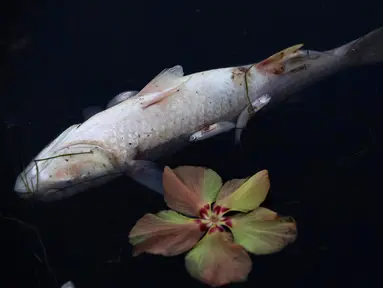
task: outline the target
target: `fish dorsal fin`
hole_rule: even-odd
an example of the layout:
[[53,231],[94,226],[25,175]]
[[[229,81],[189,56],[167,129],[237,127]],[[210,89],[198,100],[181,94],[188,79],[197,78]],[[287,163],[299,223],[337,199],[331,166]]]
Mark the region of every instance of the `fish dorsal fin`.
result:
[[152,105],[161,101],[169,96],[178,90],[191,77],[187,77],[184,79],[182,79],[183,75],[184,75],[182,66],[178,65],[168,69],[165,69],[160,73],[143,88],[136,96],[142,108],[146,108]]
[[304,44],[298,44],[293,46],[292,46],[285,49],[276,53],[262,61],[256,64],[256,67],[267,71],[275,74],[279,74],[283,73],[284,62],[292,57],[294,53],[298,51],[303,45]]

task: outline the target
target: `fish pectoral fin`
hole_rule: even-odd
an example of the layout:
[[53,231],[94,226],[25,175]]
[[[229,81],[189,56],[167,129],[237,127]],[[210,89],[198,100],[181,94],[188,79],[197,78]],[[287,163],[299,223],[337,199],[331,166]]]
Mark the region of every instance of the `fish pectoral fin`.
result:
[[90,106],[88,107],[83,109],[82,112],[83,117],[84,121],[88,120],[90,118],[104,110],[101,107],[97,106]]
[[296,52],[304,45],[302,44],[299,44],[292,46],[274,54],[266,59],[260,62],[255,65],[257,68],[268,72],[271,73],[279,75],[279,74],[283,74],[285,71],[284,63],[296,54]]
[[248,122],[255,114],[258,111],[268,104],[270,102],[271,98],[269,94],[266,94],[259,97],[254,101],[251,103],[253,107],[246,107],[241,113],[237,119],[236,125],[235,138],[235,143],[236,145],[240,144],[240,140],[243,129],[246,127]]
[[144,160],[134,160],[129,163],[129,167],[126,172],[128,176],[137,182],[150,189],[160,194],[164,194],[163,187],[162,178],[163,170],[158,165],[153,162]]
[[164,90],[166,89],[176,81],[183,77],[184,75],[183,69],[181,65],[177,65],[171,68],[165,69],[162,71],[145,86],[139,93],[139,94],[143,93],[144,94],[150,93],[156,91]]
[[227,121],[221,121],[223,122],[218,122],[205,127],[202,129],[194,133],[189,137],[189,141],[192,142],[196,142],[210,138],[219,134],[227,132],[235,128],[235,124],[231,122]]
[[159,92],[148,93],[144,94],[140,94],[138,99],[140,106],[144,109],[152,105],[160,102],[174,93],[179,91],[179,90],[183,83],[180,84],[172,88],[166,89],[165,91]]
[[177,91],[179,91],[180,87],[190,79],[190,77],[183,79],[182,78],[184,74],[182,66],[178,65],[164,70],[160,73],[152,80],[137,94],[141,107],[145,109],[150,106],[161,101]]
[[139,91],[126,91],[121,93],[116,96],[111,100],[109,102],[107,105],[106,109],[107,109],[116,105],[124,101],[133,97],[139,93]]

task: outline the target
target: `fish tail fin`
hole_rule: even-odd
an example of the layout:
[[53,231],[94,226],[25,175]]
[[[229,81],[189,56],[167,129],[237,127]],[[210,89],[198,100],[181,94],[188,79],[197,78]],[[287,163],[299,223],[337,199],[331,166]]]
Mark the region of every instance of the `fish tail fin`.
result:
[[383,27],[381,27],[349,43],[342,46],[329,51],[326,51],[338,56],[346,57],[347,64],[355,66],[358,65],[363,65],[376,63],[383,62]]

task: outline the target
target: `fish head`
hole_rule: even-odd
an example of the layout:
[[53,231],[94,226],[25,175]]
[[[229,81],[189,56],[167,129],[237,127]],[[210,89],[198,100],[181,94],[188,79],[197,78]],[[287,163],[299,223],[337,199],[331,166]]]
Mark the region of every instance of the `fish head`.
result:
[[[57,200],[68,197],[92,187],[101,185],[119,176],[121,172],[113,154],[96,143],[89,143],[78,141],[72,143],[67,141],[67,137],[60,135],[61,139],[56,139],[35,157],[24,170],[17,177],[14,187],[15,192],[19,194],[22,198],[37,198],[44,201],[48,201]],[[71,131],[65,136],[73,135],[73,131]]]

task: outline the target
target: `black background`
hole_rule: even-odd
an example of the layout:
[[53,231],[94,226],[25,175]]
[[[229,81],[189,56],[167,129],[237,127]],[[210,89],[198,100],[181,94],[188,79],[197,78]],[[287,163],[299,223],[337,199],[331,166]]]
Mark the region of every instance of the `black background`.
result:
[[[204,287],[186,273],[182,256],[169,258],[148,255],[132,258],[127,236],[135,222],[146,212],[155,212],[165,207],[160,196],[126,178],[121,178],[97,189],[93,189],[63,201],[47,204],[25,202],[17,199],[12,189],[23,159],[27,163],[50,141],[68,126],[82,121],[81,110],[90,105],[104,106],[111,98],[122,91],[140,89],[164,68],[181,64],[186,74],[209,69],[257,62],[284,48],[303,42],[306,48],[317,50],[331,49],[355,39],[383,25],[382,8],[378,1],[197,1],[79,1],[8,1],[1,10],[3,29],[1,44],[3,58],[1,69],[2,89],[1,104],[3,144],[0,209],[2,216],[20,219],[36,227],[44,244],[52,273],[48,272],[36,232],[4,217],[1,222],[1,287],[55,287],[55,277],[59,285],[71,279],[79,287]],[[268,112],[256,114],[244,135],[241,147],[233,147],[233,132],[199,143],[162,162],[173,167],[180,165],[203,165],[214,169],[226,180],[237,177],[245,177],[265,168],[269,170],[272,188],[264,205],[282,214],[292,216],[297,220],[299,235],[296,242],[278,254],[253,258],[254,267],[246,284],[234,284],[229,287],[371,287],[379,285],[375,278],[379,265],[377,236],[382,230],[379,216],[381,187],[382,101],[383,94],[382,65],[372,65],[342,72],[304,90]]]

